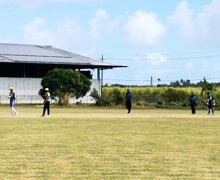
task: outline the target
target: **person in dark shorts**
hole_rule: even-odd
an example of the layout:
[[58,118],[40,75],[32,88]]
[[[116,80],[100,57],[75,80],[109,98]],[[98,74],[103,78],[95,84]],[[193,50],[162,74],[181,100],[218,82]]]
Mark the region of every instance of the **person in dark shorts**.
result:
[[42,116],[45,116],[46,109],[47,111],[47,116],[51,115],[50,114],[50,99],[51,101],[50,93],[48,88],[45,88],[44,103],[43,113]]
[[197,99],[197,98],[195,94],[193,93],[192,93],[189,99],[189,103],[191,108],[192,114],[196,114],[196,109],[197,101],[196,103]]
[[212,113],[213,116],[214,114],[214,110],[215,102],[214,98],[209,91],[207,94],[207,103],[208,111],[208,115]]
[[128,88],[127,91],[127,92],[125,96],[125,104],[129,114],[131,112],[132,100],[132,94]]

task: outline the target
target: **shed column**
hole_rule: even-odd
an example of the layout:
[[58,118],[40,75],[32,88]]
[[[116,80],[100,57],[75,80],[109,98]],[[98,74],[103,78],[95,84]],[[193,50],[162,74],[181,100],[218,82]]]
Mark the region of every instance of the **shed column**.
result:
[[97,79],[100,80],[100,68],[97,68]]
[[101,83],[100,78],[101,80],[100,75],[100,68],[97,68],[97,78],[99,85],[98,93],[101,97]]

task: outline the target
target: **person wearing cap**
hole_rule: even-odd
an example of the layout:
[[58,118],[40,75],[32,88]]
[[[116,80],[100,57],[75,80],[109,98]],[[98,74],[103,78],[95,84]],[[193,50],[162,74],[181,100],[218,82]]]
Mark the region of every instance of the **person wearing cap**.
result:
[[8,89],[10,90],[8,98],[10,99],[10,109],[12,117],[13,116],[15,116],[19,113],[15,110],[14,106],[16,97],[15,95],[15,92],[12,90],[15,88],[11,87]]
[[45,88],[44,103],[43,113],[42,116],[45,116],[45,113],[47,109],[47,114],[49,117],[50,113],[50,103],[51,97],[50,96],[49,89],[47,88]]
[[211,111],[213,116],[214,114],[214,110],[215,102],[214,98],[209,91],[207,94],[207,103],[208,111],[208,115],[211,114]]

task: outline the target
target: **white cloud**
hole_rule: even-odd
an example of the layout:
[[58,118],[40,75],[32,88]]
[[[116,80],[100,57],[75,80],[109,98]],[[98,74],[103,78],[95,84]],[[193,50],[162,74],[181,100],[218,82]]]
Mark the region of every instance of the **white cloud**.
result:
[[220,36],[219,37],[220,27],[220,23],[219,25],[220,19],[220,13],[219,9],[220,5],[220,1],[218,0],[213,0],[211,4],[205,7],[204,8],[197,16],[195,20],[195,32],[194,36],[196,41],[200,44],[209,44],[213,45],[213,47],[219,46]]
[[189,70],[193,69],[194,65],[193,67],[193,63],[189,62],[186,64],[186,69]]
[[156,66],[162,63],[167,61],[167,58],[159,53],[150,53],[146,55],[146,59],[153,65],[157,65]]
[[189,9],[188,4],[186,1],[182,1],[177,7],[176,10],[173,15],[169,18],[169,22],[172,24],[179,26],[180,30],[180,32],[181,38],[185,40],[185,39],[190,37],[191,36],[193,32],[192,19],[193,11]]
[[24,35],[24,39],[25,43],[37,44],[48,45],[54,45],[60,47],[64,47],[71,46],[72,43],[73,45],[80,41],[80,39],[78,35],[82,33],[81,29],[75,20],[71,19],[67,19],[54,30],[52,30],[47,27],[48,25],[46,20],[42,18],[37,18],[32,21],[32,22],[25,25],[23,29]]
[[124,21],[126,20],[127,16],[127,14],[120,16],[113,20],[108,22],[107,25],[108,30],[114,30],[119,28],[123,22]]
[[183,1],[177,6],[176,10],[173,15],[168,19],[170,23],[179,27],[181,37],[183,41],[194,46],[196,45],[200,47],[202,46],[209,47],[216,47],[216,46],[220,47],[220,38],[219,34],[220,30],[220,23],[219,25],[220,17],[220,13],[219,9],[220,5],[220,1],[218,0],[214,0],[208,5],[204,6],[198,14],[193,14],[193,12],[189,7],[187,1]]
[[89,23],[90,29],[88,33],[90,38],[91,36],[93,39],[97,39],[101,36],[102,32],[102,28],[104,27],[103,24],[105,24],[108,19],[108,16],[106,12],[102,9],[98,9],[95,14],[95,17],[89,21]]
[[133,16],[129,16],[127,23],[125,24],[123,28],[125,32],[126,36],[126,42],[134,46],[155,46],[159,44],[162,37],[165,35],[166,31],[165,27],[159,21],[154,13],[148,13],[141,11],[137,11]]
[[132,63],[129,64],[133,64],[124,70],[129,72],[126,76],[127,79],[146,80],[148,80],[147,84],[150,84],[150,77],[153,76],[155,82],[156,79],[154,78],[161,78],[165,75],[173,71],[174,70],[169,67],[164,67],[160,66],[160,64],[166,62],[167,58],[164,56],[156,52],[152,53],[149,53],[143,56],[143,55],[138,56],[134,58],[133,59]]
[[107,24],[108,15],[104,10],[100,9],[95,12],[94,18],[88,20],[88,29],[83,29],[80,23],[77,19],[70,18],[65,20],[56,26],[58,27],[54,29],[49,28],[49,23],[43,18],[36,18],[31,22],[26,24],[23,29],[24,39],[25,43],[49,45],[53,45],[61,48],[70,49],[81,49],[81,51],[90,51],[95,48],[94,44],[98,43],[99,40],[104,32],[105,25]]
[[25,41],[29,43],[29,42],[34,43],[41,44],[49,41],[49,43],[50,43],[53,38],[51,38],[51,40],[49,40],[52,35],[52,32],[49,31],[49,29],[42,27],[46,25],[46,20],[42,18],[35,18],[30,24],[26,24],[23,29],[24,29],[25,39]]

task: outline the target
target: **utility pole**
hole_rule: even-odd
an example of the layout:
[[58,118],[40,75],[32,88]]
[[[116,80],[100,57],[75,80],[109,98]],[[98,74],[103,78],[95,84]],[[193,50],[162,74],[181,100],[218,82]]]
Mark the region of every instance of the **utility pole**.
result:
[[[101,96],[102,96],[103,82],[103,67],[101,70]],[[101,58],[101,59],[103,63],[104,59],[103,54]]]
[[150,86],[153,86],[153,77],[151,75],[151,81]]

